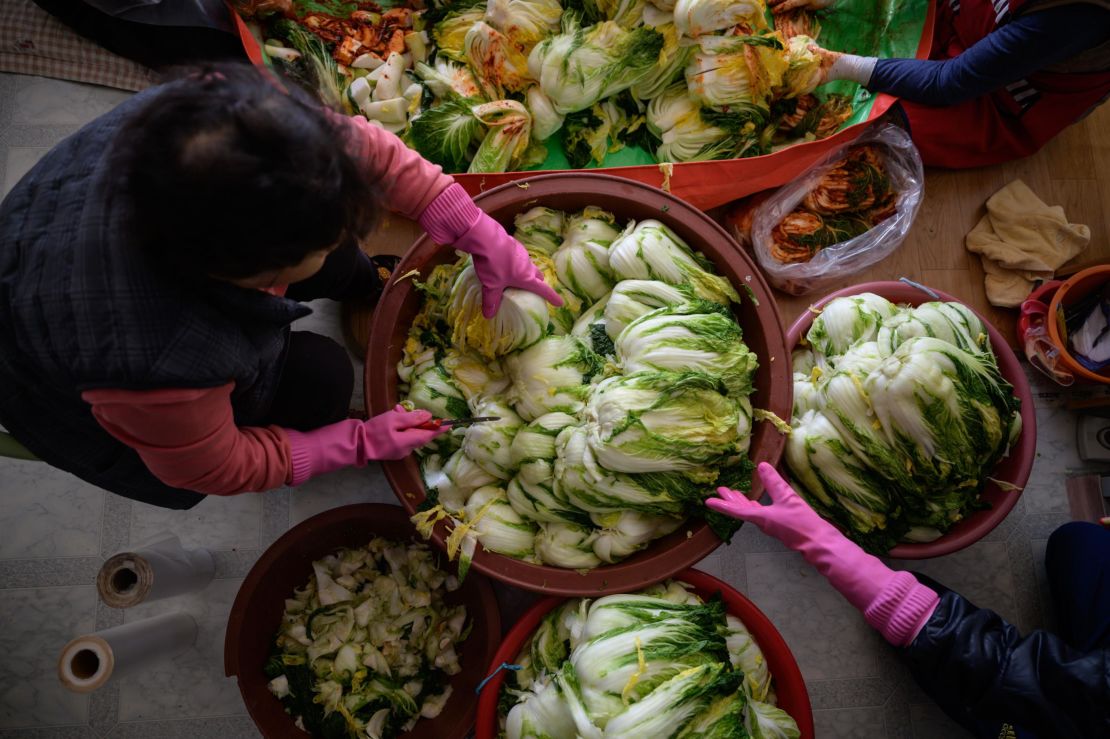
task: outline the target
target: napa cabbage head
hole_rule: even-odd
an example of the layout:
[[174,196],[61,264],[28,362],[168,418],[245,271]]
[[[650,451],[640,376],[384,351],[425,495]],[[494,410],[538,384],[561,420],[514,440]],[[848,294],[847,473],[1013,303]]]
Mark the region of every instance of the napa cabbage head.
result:
[[698,467],[723,463],[738,454],[742,441],[739,435],[740,412],[736,402],[722,394],[725,389],[720,381],[703,373],[647,371],[606,379],[598,385],[586,406],[585,415],[590,446],[602,467],[619,472],[646,472],[693,471]]
[[597,529],[594,544],[594,551],[601,560],[611,564],[624,559],[647,546],[651,541],[669,534],[682,525],[684,519],[680,517],[651,515],[629,510],[618,512],[590,515]]
[[502,480],[510,479],[513,468],[511,450],[512,443],[516,434],[524,424],[523,419],[500,397],[483,397],[473,404],[472,409],[475,416],[494,416],[499,420],[473,424],[466,428],[462,445],[463,451],[480,467],[488,473]]
[[743,36],[702,36],[697,39],[697,46],[686,69],[687,88],[692,98],[703,105],[718,108],[727,107],[733,110],[749,106],[766,111],[774,89],[781,87],[788,64],[782,52],[781,38],[774,34]]
[[514,288],[505,289],[498,313],[491,319],[485,319],[482,313],[483,288],[474,270],[472,262],[468,261],[467,265],[458,275],[451,289],[447,313],[447,318],[452,330],[452,342],[456,347],[469,348],[490,359],[533,344],[545,335],[550,321],[547,301],[532,292]]
[[[453,347],[447,349],[441,362],[443,367],[448,373],[454,385],[469,403],[481,396],[502,394],[509,388],[509,381],[504,372],[501,362],[483,358],[473,353],[459,350]],[[455,418],[470,415],[466,413],[453,413],[440,416]]]
[[693,52],[693,48],[680,43],[679,33],[673,21],[655,26],[655,30],[662,35],[663,43],[657,61],[648,73],[630,89],[636,99],[646,101],[660,96],[672,83],[681,78],[688,61]]
[[739,303],[739,295],[726,278],[713,273],[710,263],[694,253],[684,241],[668,227],[656,220],[645,220],[626,229],[625,233],[610,246],[609,261],[614,274],[621,279],[659,280],[672,285],[686,285],[701,299],[728,305],[730,301]]
[[472,159],[467,172],[473,173],[502,172],[516,168],[524,163],[524,159],[530,150],[531,138],[531,116],[526,107],[518,101],[509,99],[498,99],[491,102],[481,103],[471,108],[474,118],[487,127],[487,131]]
[[986,327],[975,313],[964,305],[953,302],[928,302],[913,308],[903,308],[885,319],[877,334],[877,341],[884,357],[892,354],[907,340],[918,337],[930,337],[940,339],[964,351],[983,356],[994,362]]
[[487,100],[504,100],[508,93],[523,92],[530,83],[527,54],[521,52],[509,38],[488,23],[480,20],[467,29],[463,42],[463,48],[466,58],[480,85]]
[[459,449],[444,461],[439,457],[429,457],[423,460],[422,471],[426,488],[431,493],[435,493],[436,499],[450,515],[459,515],[464,508],[467,499],[473,491],[481,487],[497,483],[498,479],[484,470]]
[[448,11],[440,21],[436,23],[432,30],[432,34],[438,53],[457,61],[466,63],[467,59],[465,39],[472,26],[476,23],[482,21],[485,14],[485,3],[467,3],[455,3],[458,9]]
[[660,143],[655,152],[658,159],[664,162],[706,161],[724,157],[733,150],[732,136],[726,131],[705,121],[701,113],[701,106],[690,97],[685,83],[671,86],[649,101],[646,113],[646,120],[649,131]]
[[628,279],[617,283],[603,306],[604,328],[611,339],[616,340],[625,327],[637,319],[655,309],[687,303],[695,297],[691,289],[682,285],[674,286],[658,280],[640,280]]
[[762,651],[746,627],[740,619],[730,614],[725,616],[724,632],[729,659],[734,669],[742,671],[744,678],[744,687],[747,697],[756,700],[766,700],[771,691],[772,676]]
[[794,98],[809,94],[821,83],[822,70],[820,56],[810,47],[815,43],[813,39],[804,35],[797,35],[790,38],[787,42],[785,52],[787,67],[783,76],[783,98]]
[[536,524],[522,517],[512,508],[503,489],[493,486],[478,488],[468,499],[465,509],[467,522],[471,524],[471,529],[486,550],[521,559],[531,559],[534,555],[534,541],[537,528]]
[[630,87],[648,74],[656,63],[663,44],[663,37],[656,30],[642,27],[628,30],[615,21],[605,21],[589,26],[582,26],[576,13],[564,13],[562,32],[543,41],[533,49],[528,59],[528,71],[533,79],[538,80],[544,93],[552,102],[555,110],[562,115],[586,109],[598,102]]
[[[635,511],[650,515],[676,516],[699,507],[704,496],[704,487],[685,474],[670,472],[636,473],[621,473],[608,470],[600,465],[589,442],[589,429],[579,426],[565,428],[556,440],[556,458],[553,469],[555,489],[559,498],[567,500],[575,509],[600,514]],[[690,471],[707,479],[715,474],[708,467]]]
[[486,5],[485,21],[502,32],[509,40],[519,53],[526,57],[540,41],[559,30],[563,10],[558,0],[489,0]]
[[534,682],[530,688],[521,695],[520,700],[509,712],[505,721],[505,739],[576,739],[577,733],[567,705],[555,680],[545,678]]
[[592,381],[603,369],[604,361],[575,336],[547,336],[528,348],[505,358],[505,365],[512,384],[510,393],[517,412],[526,420],[530,421],[547,413],[560,412],[575,414],[583,408],[592,388]]
[[636,319],[623,330],[614,342],[619,364],[626,373],[655,370],[660,371],[698,371],[719,378],[732,396],[747,396],[752,390],[752,381],[758,364],[755,356],[743,342],[741,329],[727,308],[715,303],[699,301],[656,309]]
[[444,418],[456,418],[469,416],[469,410],[464,395],[448,371],[442,364],[434,364],[415,377],[411,383],[407,398],[418,408],[430,411],[433,415]]
[[594,552],[593,542],[597,535],[592,526],[565,522],[550,522],[542,524],[535,542],[535,552],[541,562],[555,566],[572,569],[592,569],[600,565],[602,561]]
[[872,293],[862,294],[834,299],[824,306],[806,334],[806,339],[815,351],[827,357],[840,355],[856,342],[876,340],[883,322],[899,311],[897,307],[884,298]]
[[687,668],[656,687],[652,692],[606,723],[606,739],[642,739],[646,737],[673,736],[694,717],[707,708],[719,694],[735,688],[736,676],[717,661]]
[[748,703],[745,714],[747,732],[752,739],[799,739],[800,732],[794,719],[783,710],[769,703],[753,700]]
[[515,216],[513,237],[531,253],[537,253],[549,256],[560,246],[566,217],[564,212],[541,206],[536,206]]
[[698,37],[734,27],[741,24],[756,30],[766,28],[766,4],[760,0],[676,0],[673,9],[676,27],[681,35],[689,37]]
[[609,247],[620,235],[613,215],[598,208],[590,207],[565,219],[564,238],[553,257],[559,281],[584,300],[595,301],[608,293],[614,281],[609,264]]

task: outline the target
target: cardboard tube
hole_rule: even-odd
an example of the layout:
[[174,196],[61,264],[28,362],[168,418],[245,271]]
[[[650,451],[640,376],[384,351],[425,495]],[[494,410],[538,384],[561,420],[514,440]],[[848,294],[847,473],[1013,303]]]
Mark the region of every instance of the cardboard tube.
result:
[[182,613],[172,613],[134,622],[73,639],[63,648],[58,665],[59,678],[67,689],[80,693],[94,692],[112,679],[126,676],[181,653],[195,644],[198,626],[192,616]]
[[129,608],[139,604],[203,589],[214,578],[215,564],[210,553],[204,549],[185,550],[176,536],[167,535],[152,543],[133,552],[122,552],[111,557],[102,566],[97,577],[97,587],[100,598],[107,606],[115,608]]

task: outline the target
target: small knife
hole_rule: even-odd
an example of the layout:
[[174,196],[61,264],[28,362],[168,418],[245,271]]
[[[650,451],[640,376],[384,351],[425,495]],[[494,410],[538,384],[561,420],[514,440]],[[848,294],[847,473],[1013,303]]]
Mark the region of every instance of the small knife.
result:
[[457,427],[465,426],[473,424],[500,420],[500,417],[489,416],[485,417],[475,417],[460,419],[449,419],[435,418],[417,427],[426,430],[436,430],[444,426]]

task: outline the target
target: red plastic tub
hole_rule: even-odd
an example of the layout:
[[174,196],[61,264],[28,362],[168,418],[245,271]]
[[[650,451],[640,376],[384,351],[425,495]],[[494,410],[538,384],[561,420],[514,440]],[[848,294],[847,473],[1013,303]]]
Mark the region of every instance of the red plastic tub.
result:
[[[813,739],[815,735],[811,705],[805,684],[795,659],[785,641],[769,619],[746,597],[723,581],[696,569],[688,569],[674,578],[692,586],[695,593],[705,600],[720,592],[728,613],[739,618],[746,626],[764,654],[773,680],[779,706],[794,718],[800,730],[800,739]],[[486,674],[492,674],[503,662],[512,664],[525,642],[534,632],[546,614],[566,601],[561,598],[548,597],[539,601],[528,610],[504,638],[500,648],[491,660]],[[484,686],[478,701],[478,715],[475,731],[476,739],[495,739],[500,731],[497,712],[498,697],[505,677],[505,671],[498,671]]]
[[[225,640],[225,675],[235,676],[246,707],[261,734],[269,739],[308,736],[296,727],[293,718],[285,712],[280,701],[269,692],[263,669],[280,626],[285,600],[312,575],[312,562],[342,547],[364,547],[375,535],[402,542],[418,538],[405,512],[397,506],[377,504],[349,505],[321,513],[295,526],[269,547],[252,568],[240,588],[230,613]],[[462,672],[450,678],[453,692],[438,718],[420,720],[412,731],[402,735],[406,739],[463,739],[472,727],[475,713],[473,694],[482,677],[480,673],[499,644],[501,627],[498,605],[489,582],[472,572],[460,588],[447,596],[448,603],[464,603],[473,629],[458,651]]]
[[[1008,456],[998,463],[980,497],[990,505],[989,509],[973,513],[932,543],[900,543],[889,552],[890,557],[906,559],[925,559],[951,554],[976,542],[996,527],[1014,507],[1029,477],[1036,450],[1036,419],[1033,400],[1028,380],[1016,356],[1001,333],[982,316],[976,313],[986,327],[1002,376],[1013,386],[1015,395],[1021,400],[1022,431]],[[937,297],[932,297],[922,289],[906,283],[894,281],[881,281],[855,285],[832,293],[813,304],[812,308],[819,309],[835,298],[871,292],[895,303],[915,305],[937,300],[963,303],[959,299],[941,291],[930,288]],[[787,332],[787,345],[793,350],[804,336],[817,316],[812,310],[805,310],[795,321]],[[1016,486],[1017,490],[1003,490],[1010,485]]]
[[[639,183],[605,175],[581,173],[570,175],[541,175],[522,182],[504,185],[481,195],[474,202],[510,230],[516,214],[538,205],[569,211],[595,205],[615,214],[620,221],[654,219],[661,221],[712,262],[718,273],[728,278],[741,295],[750,295],[757,304],[745,297],[736,314],[747,344],[760,360],[751,401],[754,408],[768,409],[783,419],[789,415],[792,404],[792,384],[788,353],[773,294],[748,256],[719,225],[684,202],[664,192]],[[550,595],[600,595],[638,590],[692,566],[713,551],[721,542],[703,521],[692,521],[620,563],[598,567],[586,572],[532,564],[478,548],[473,559],[474,568],[491,577],[522,588]],[[421,296],[409,280],[389,282],[374,312],[364,379],[370,416],[390,410],[399,401],[397,368],[410,326],[421,305]],[[418,460],[414,456],[382,463],[385,474],[403,506],[412,514],[426,496]],[[394,273],[402,276],[413,269],[426,276],[434,266],[456,259],[455,253],[423,236],[406,254]],[[749,454],[751,462],[777,464],[785,444],[784,436],[768,422],[756,422],[754,426]],[[446,522],[437,523],[431,539],[443,550],[449,531]],[[756,500],[762,492],[762,485],[755,479],[750,494]]]

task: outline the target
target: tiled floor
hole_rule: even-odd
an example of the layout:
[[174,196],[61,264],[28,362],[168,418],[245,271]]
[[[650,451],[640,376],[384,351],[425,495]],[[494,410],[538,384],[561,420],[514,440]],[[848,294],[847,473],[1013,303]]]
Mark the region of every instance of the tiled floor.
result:
[[[0,465],[0,672],[0,737],[72,737],[229,739],[256,735],[233,682],[222,674],[222,640],[225,620],[239,583],[262,550],[291,525],[328,508],[356,501],[394,501],[379,469],[333,473],[297,489],[228,499],[210,498],[188,513],[163,511],[106,494],[38,463],[2,461]],[[821,739],[910,737],[948,739],[963,735],[915,687],[891,650],[800,557],[746,526],[731,546],[721,548],[699,566],[744,590],[778,626],[798,659],[808,683]],[[1027,630],[1051,623],[1044,598],[1043,552],[1046,536],[1068,517],[1063,483],[1066,472],[1079,466],[1074,444],[1074,415],[1064,410],[1061,396],[1039,381],[1036,386],[1040,449],[1029,486],[1009,518],[989,537],[961,553],[915,566]],[[197,646],[170,663],[86,697],[67,693],[56,680],[55,665],[60,647],[73,636],[168,610],[182,610],[195,616],[201,628]],[[124,93],[48,80],[0,75],[0,180],[7,190],[51,145],[124,98]],[[211,548],[217,559],[217,580],[204,592],[123,613],[98,605],[92,586],[97,568],[106,556],[164,529],[173,529],[187,545]],[[322,303],[305,323],[336,336],[336,307]]]

